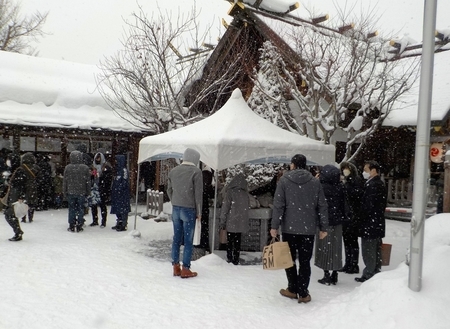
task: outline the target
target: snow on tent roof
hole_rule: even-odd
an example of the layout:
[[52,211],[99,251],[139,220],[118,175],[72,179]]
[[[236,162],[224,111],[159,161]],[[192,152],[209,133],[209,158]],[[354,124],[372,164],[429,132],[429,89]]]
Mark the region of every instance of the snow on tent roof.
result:
[[35,57],[0,51],[0,122],[6,124],[28,125],[50,127],[90,129],[105,129],[119,131],[143,131],[117,115],[105,102],[96,88],[95,75],[99,69],[95,66]]
[[222,170],[240,163],[289,162],[293,154],[302,153],[312,162],[322,165],[330,164],[335,162],[335,150],[334,146],[286,131],[259,116],[250,109],[242,96],[240,90],[236,88],[225,105],[213,115],[200,121],[185,127],[158,135],[146,137],[140,141],[138,163],[169,158],[179,158],[187,147],[195,149],[200,153],[200,160],[213,169]]

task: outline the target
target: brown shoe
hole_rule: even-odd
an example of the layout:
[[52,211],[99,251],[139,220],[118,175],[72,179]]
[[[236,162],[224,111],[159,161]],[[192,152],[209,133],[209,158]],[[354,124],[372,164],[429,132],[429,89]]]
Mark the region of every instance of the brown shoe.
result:
[[289,290],[287,287],[286,289],[282,289],[280,290],[280,294],[285,297],[293,299],[297,299],[297,294],[290,291]]
[[173,276],[181,276],[181,269],[180,264],[174,264],[173,267]]
[[298,299],[298,303],[307,303],[311,301],[311,296],[309,294],[305,297],[299,297]]
[[195,277],[197,276],[197,272],[193,272],[188,268],[183,267],[181,271],[181,278],[188,278]]

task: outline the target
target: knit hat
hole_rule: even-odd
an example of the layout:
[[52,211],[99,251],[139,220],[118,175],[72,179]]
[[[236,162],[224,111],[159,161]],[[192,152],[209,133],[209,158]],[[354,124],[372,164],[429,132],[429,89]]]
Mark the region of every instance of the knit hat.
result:
[[189,148],[188,148],[184,151],[183,158],[183,163],[184,161],[193,163],[197,167],[200,159],[200,155],[199,152],[193,149]]
[[306,163],[307,161],[305,156],[301,154],[297,154],[293,156],[291,160],[291,163],[293,163],[297,169],[305,169],[306,167]]

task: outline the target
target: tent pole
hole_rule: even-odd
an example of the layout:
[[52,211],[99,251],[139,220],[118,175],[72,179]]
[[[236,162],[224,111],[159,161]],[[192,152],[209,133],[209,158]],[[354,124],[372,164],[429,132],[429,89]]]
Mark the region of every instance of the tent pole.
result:
[[136,229],[137,220],[137,216],[138,198],[139,187],[140,169],[140,165],[138,162],[137,179],[136,188],[135,203],[134,228],[135,231]]
[[217,199],[218,183],[218,170],[215,170],[215,191],[213,209],[213,222],[212,239],[212,243],[211,252],[214,253],[215,243],[215,236],[216,228],[215,230],[216,216]]

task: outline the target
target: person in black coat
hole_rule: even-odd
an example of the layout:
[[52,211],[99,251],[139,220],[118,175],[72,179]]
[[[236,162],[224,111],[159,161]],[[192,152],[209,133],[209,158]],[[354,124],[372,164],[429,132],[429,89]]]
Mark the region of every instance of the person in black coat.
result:
[[[33,154],[28,152],[22,156],[22,163],[21,167],[24,171],[27,177],[26,182],[26,202],[29,207],[28,210],[28,219],[30,223],[33,222],[34,212],[39,200],[38,195],[39,194],[37,182],[37,178],[39,177],[40,167],[36,163],[36,159]],[[21,222],[26,223],[26,216],[23,216]]]
[[377,273],[381,271],[381,251],[382,239],[385,235],[385,221],[384,214],[386,206],[387,198],[386,188],[379,175],[380,165],[374,161],[368,161],[365,163],[363,175],[366,180],[361,209],[361,222],[360,231],[362,255],[365,266],[361,278],[354,278],[358,282],[363,282],[369,279]]
[[48,210],[52,202],[53,181],[52,178],[52,169],[50,163],[49,164],[50,159],[47,155],[38,155],[37,165],[39,168],[39,172],[36,178],[38,191],[38,200],[36,206],[37,210]]
[[99,195],[100,199],[98,203],[91,205],[91,209],[93,222],[89,226],[95,226],[99,225],[98,220],[98,206],[100,207],[101,215],[101,228],[104,228],[106,226],[107,218],[107,203],[109,202],[111,195],[111,188],[113,176],[113,169],[109,161],[103,154],[99,152],[94,157],[94,161],[92,167],[96,169]]
[[[343,230],[342,225],[346,219],[346,206],[344,190],[343,186],[340,180],[340,170],[332,165],[325,165],[319,175],[319,178],[322,185],[326,201],[328,205],[328,215],[329,225],[328,234],[325,238],[321,240],[317,237],[315,247],[315,265],[324,270],[324,277],[318,280],[319,283],[327,285],[336,284],[338,280],[338,271],[342,266],[342,234]],[[331,276],[329,271],[332,271]]]
[[343,182],[344,186],[344,190],[346,198],[348,215],[346,220],[343,225],[343,237],[345,252],[345,265],[338,271],[350,274],[360,273],[358,264],[359,260],[359,245],[358,241],[360,220],[360,215],[362,199],[364,191],[364,183],[357,170],[356,166],[349,162],[342,162],[340,166],[341,172],[344,178]]
[[115,174],[113,179],[111,195],[111,214],[116,214],[116,225],[111,228],[119,232],[127,230],[128,218],[128,214],[131,210],[130,201],[130,189],[129,174],[128,170],[126,166],[126,155],[115,155],[116,163]]
[[[15,235],[8,240],[13,241],[20,241],[24,232],[21,229],[19,221],[15,214],[14,205],[17,202],[27,202],[27,200],[34,200],[36,197],[36,186],[34,182],[34,174],[26,164],[22,163],[19,155],[15,153],[11,153],[8,157],[12,173],[8,180],[9,187],[9,191],[6,197],[5,208],[4,215],[5,213],[5,218],[9,225],[13,228]],[[27,163],[35,162],[34,157],[31,153],[27,153],[25,158]]]
[[213,176],[213,172],[210,168],[205,166],[206,167],[202,170],[203,184],[203,199],[202,206],[201,227],[200,244],[195,248],[200,248],[209,253],[211,252],[209,241],[209,203],[210,199],[214,198],[214,189],[212,185]]

